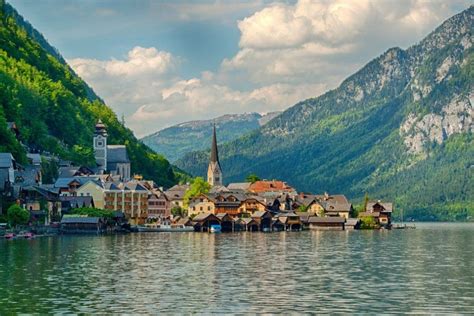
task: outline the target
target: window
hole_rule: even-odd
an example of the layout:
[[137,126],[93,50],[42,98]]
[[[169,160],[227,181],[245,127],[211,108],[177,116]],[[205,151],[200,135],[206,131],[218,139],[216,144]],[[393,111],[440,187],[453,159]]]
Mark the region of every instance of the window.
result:
[[212,210],[211,209],[210,205],[209,207],[208,205],[208,211]]
[[200,210],[201,211],[203,211],[203,207],[201,205]]
[[97,144],[97,146],[103,146],[103,142],[102,141],[98,141]]

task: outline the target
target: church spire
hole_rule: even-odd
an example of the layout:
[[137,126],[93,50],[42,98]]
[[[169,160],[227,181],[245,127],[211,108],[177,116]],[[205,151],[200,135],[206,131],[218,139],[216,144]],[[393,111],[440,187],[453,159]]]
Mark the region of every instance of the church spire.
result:
[[215,123],[213,126],[213,135],[211,148],[211,152],[210,161],[215,163],[215,162],[219,163],[218,152],[217,143],[216,130]]
[[207,173],[208,183],[212,186],[221,186],[223,185],[222,176],[222,172],[219,160],[217,143],[216,130],[215,124],[214,123],[213,130],[213,135],[211,147],[211,151],[210,160],[208,168],[208,175]]

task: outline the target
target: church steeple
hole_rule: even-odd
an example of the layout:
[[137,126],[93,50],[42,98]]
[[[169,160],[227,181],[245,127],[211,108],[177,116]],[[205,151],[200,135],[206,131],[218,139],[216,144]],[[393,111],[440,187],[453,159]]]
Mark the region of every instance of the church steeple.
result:
[[96,161],[97,166],[99,170],[99,173],[104,173],[107,169],[107,136],[108,136],[107,132],[106,127],[100,119],[95,126],[95,130],[93,142],[94,153]]
[[210,160],[208,168],[207,179],[208,177],[208,183],[212,186],[221,186],[222,184],[222,172],[219,160],[217,143],[216,130],[215,124],[214,123],[213,130],[213,136],[211,146],[211,151]]

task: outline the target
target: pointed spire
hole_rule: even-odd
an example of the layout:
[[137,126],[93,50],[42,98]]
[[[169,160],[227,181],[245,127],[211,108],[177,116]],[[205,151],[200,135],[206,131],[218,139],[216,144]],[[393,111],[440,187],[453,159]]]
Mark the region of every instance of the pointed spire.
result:
[[216,129],[215,124],[214,122],[213,129],[213,136],[211,148],[211,152],[210,161],[213,162],[219,162],[218,153],[217,142],[216,133]]

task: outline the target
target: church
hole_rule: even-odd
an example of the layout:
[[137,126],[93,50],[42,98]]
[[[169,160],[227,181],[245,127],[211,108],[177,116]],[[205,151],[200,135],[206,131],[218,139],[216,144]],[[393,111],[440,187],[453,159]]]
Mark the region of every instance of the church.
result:
[[207,175],[207,182],[213,187],[223,186],[222,171],[219,160],[218,153],[216,133],[215,124],[213,130],[213,135],[211,147],[211,152]]
[[94,153],[99,175],[106,173],[115,176],[119,176],[121,181],[127,181],[131,179],[131,166],[125,145],[108,145],[107,140],[108,134],[105,126],[100,119],[95,127],[93,142]]

